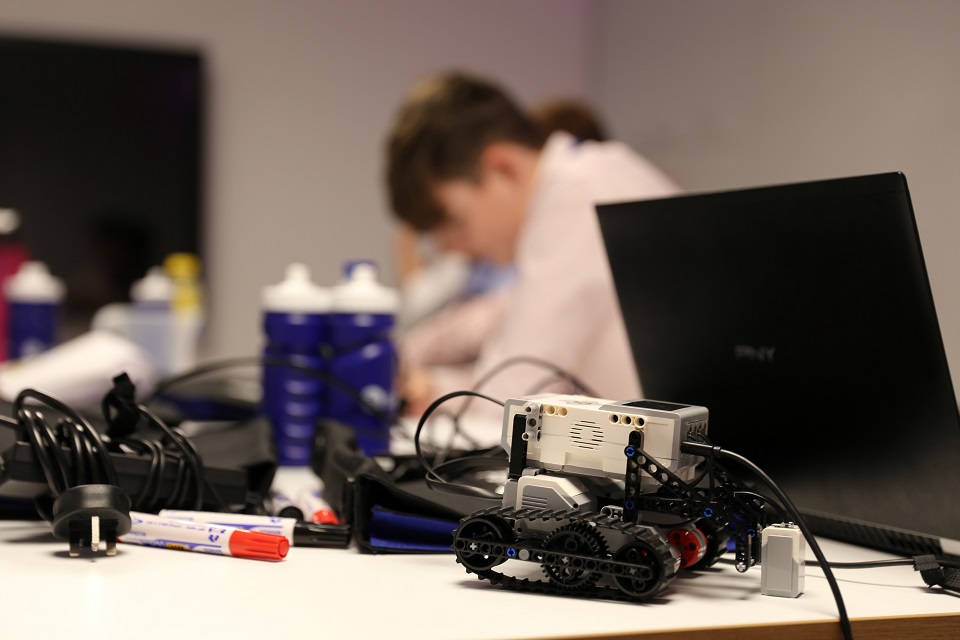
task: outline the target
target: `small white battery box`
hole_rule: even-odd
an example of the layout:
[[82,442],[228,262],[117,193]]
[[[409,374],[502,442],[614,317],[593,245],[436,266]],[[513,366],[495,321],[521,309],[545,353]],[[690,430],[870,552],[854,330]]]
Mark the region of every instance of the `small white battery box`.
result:
[[770,525],[761,531],[761,594],[771,596],[793,598],[799,596],[804,589],[806,543],[800,529],[792,523]]

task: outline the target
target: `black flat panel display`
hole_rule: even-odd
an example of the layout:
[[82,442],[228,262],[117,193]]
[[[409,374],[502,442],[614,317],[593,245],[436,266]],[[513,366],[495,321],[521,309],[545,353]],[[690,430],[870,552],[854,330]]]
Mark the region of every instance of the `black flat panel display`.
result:
[[897,173],[601,206],[599,216],[634,354],[646,398],[707,406],[713,443],[753,459],[782,485],[801,508],[880,527],[960,540],[960,510],[955,499],[960,488],[960,421],[905,178]]
[[107,302],[126,299],[131,282],[173,251],[199,252],[202,193],[203,67],[200,53],[0,36],[0,208],[15,209],[23,219],[19,240],[26,244],[31,256],[47,263],[53,273],[66,281],[68,288],[65,319],[81,331],[94,310]]

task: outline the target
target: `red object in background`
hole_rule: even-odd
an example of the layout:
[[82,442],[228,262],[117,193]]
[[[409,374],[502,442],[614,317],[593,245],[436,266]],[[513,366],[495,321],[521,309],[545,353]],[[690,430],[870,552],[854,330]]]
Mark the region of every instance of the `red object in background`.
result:
[[[0,291],[8,278],[17,273],[21,265],[29,259],[29,253],[25,245],[19,242],[7,239],[0,239]],[[4,296],[0,305],[0,361],[7,360],[8,342],[7,338],[8,334],[9,305]]]

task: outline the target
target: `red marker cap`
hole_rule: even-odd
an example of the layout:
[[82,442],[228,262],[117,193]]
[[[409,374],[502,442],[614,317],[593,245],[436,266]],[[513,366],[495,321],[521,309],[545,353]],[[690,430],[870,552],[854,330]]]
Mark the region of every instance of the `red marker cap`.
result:
[[334,512],[329,509],[320,509],[312,513],[310,521],[314,523],[327,524],[340,524],[339,520]]
[[318,491],[308,487],[304,487],[299,493],[297,506],[299,506],[304,515],[305,519],[310,522],[325,524],[340,524],[339,519],[329,503],[322,498]]
[[285,536],[281,535],[250,531],[238,529],[232,532],[229,539],[229,548],[230,554],[236,557],[240,557],[270,560],[281,560],[287,555],[289,548],[289,542]]

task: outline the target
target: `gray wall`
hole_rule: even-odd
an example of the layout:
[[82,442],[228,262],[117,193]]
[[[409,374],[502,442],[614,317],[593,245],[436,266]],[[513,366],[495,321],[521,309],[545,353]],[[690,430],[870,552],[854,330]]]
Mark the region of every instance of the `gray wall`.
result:
[[497,77],[527,102],[557,95],[585,95],[591,13],[585,0],[546,0],[463,2],[440,0],[4,0],[0,4],[0,29],[7,32],[195,46],[206,52],[210,85],[208,198],[205,230],[208,283],[212,314],[206,337],[208,356],[249,355],[260,349],[259,300],[262,287],[280,280],[287,262],[306,261],[319,281],[333,284],[345,258],[376,258],[393,278],[391,231],[382,187],[381,147],[391,117],[408,84],[429,71],[462,66]]
[[712,189],[897,170],[908,175],[948,353],[955,370],[960,369],[960,298],[951,279],[959,271],[960,205],[955,156],[960,145],[960,40],[953,35],[960,20],[960,3],[949,0],[812,0],[796,3],[755,0],[555,0],[495,1],[402,0],[4,0],[0,5],[0,30],[197,46],[208,54],[211,96],[207,238],[207,265],[213,314],[207,337],[209,356],[252,354],[260,347],[258,308],[260,288],[279,279],[285,263],[307,261],[320,280],[332,281],[343,259],[366,256],[382,261],[391,277],[390,234],[381,180],[381,145],[394,107],[411,80],[434,69],[462,66],[499,77],[526,102],[566,93],[591,98],[607,117],[612,131],[661,165],[687,189]]
[[761,0],[688,1],[606,0],[598,14],[591,93],[607,116],[613,131],[670,172],[688,190],[707,190],[902,170],[908,179],[941,326],[955,381],[960,383],[960,296],[955,279],[960,272],[960,192],[957,156],[960,145],[960,3],[952,1],[859,0],[784,2]]

